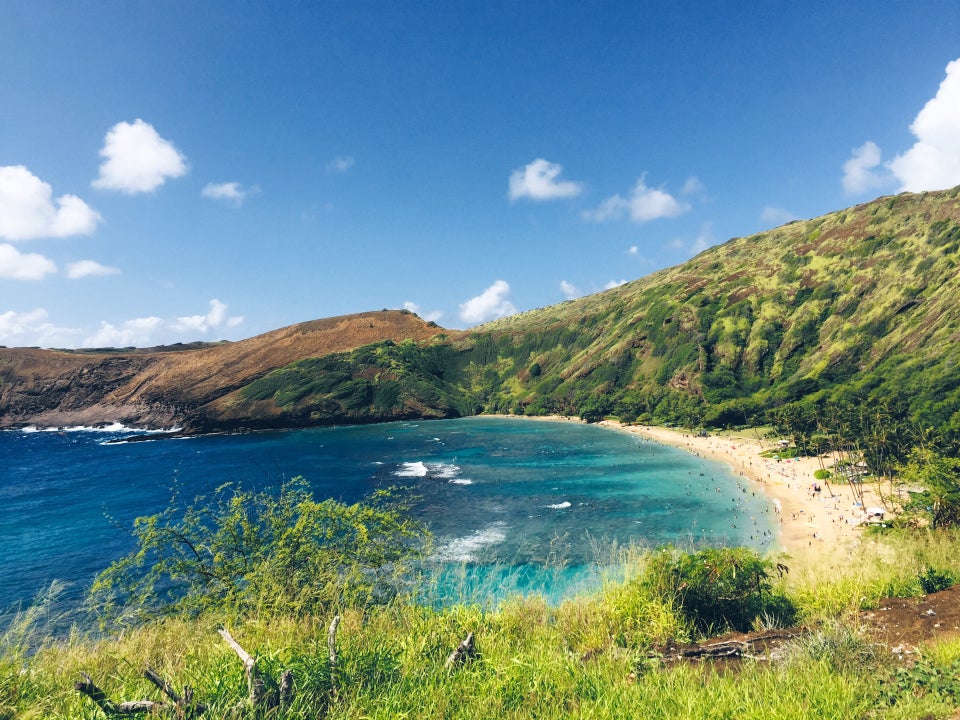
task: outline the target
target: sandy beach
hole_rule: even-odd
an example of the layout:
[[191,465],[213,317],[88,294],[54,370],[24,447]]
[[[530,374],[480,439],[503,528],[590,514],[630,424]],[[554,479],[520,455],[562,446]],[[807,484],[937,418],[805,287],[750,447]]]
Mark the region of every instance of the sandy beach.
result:
[[[861,506],[850,485],[815,480],[814,472],[822,467],[820,459],[813,457],[779,460],[761,457],[759,453],[774,448],[776,444],[742,436],[716,435],[699,436],[679,430],[652,426],[624,425],[614,421],[602,421],[601,425],[620,431],[636,434],[646,439],[681,449],[699,456],[728,464],[734,472],[752,482],[771,499],[777,511],[780,530],[777,538],[779,549],[793,557],[814,561],[838,559],[849,555],[861,537],[864,522],[868,519],[868,510],[885,506],[875,483],[862,483],[864,502]],[[823,463],[829,468],[833,461],[824,458]]]
[[[832,459],[811,457],[779,460],[761,457],[760,453],[774,448],[776,443],[742,435],[714,434],[700,436],[680,430],[655,426],[625,425],[616,421],[606,420],[597,424],[615,431],[632,433],[649,440],[671,446],[730,466],[735,473],[747,479],[770,498],[776,508],[779,527],[776,549],[805,562],[838,564],[842,558],[849,556],[861,537],[869,509],[884,508],[889,518],[891,507],[885,507],[876,483],[867,482],[860,485],[865,500],[861,506],[850,484],[816,480],[813,473],[822,467],[831,468]],[[553,421],[584,422],[577,417],[545,416],[537,419]]]

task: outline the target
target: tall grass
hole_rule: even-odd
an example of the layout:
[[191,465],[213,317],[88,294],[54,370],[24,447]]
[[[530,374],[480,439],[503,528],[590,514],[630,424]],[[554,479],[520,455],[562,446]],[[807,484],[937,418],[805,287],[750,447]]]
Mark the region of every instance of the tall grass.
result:
[[930,568],[945,571],[960,581],[960,532],[951,531],[904,531],[866,534],[854,552],[843,556],[835,555],[830,565],[797,565],[790,574],[789,585],[791,594],[807,619],[816,620],[863,608],[875,607],[881,598],[919,596],[924,594],[918,577]]
[[[951,700],[939,694],[904,692],[893,697],[880,679],[893,677],[893,658],[865,637],[847,612],[892,591],[919,594],[918,573],[931,566],[960,575],[960,539],[956,534],[879,536],[865,540],[861,556],[846,560],[841,568],[805,569],[780,582],[808,621],[820,621],[814,632],[795,642],[775,661],[746,660],[734,670],[720,670],[709,664],[663,665],[648,652],[666,641],[692,639],[695,629],[670,598],[655,594],[644,580],[651,556],[641,551],[625,557],[617,579],[609,579],[596,592],[552,606],[538,596],[508,598],[494,608],[467,603],[436,609],[401,597],[383,607],[344,610],[338,632],[338,663],[333,676],[327,656],[328,617],[222,616],[212,613],[191,619],[168,617],[105,639],[74,634],[53,640],[47,636],[43,609],[23,611],[0,638],[0,718],[94,719],[104,717],[91,701],[72,689],[82,670],[115,700],[160,699],[141,671],[149,664],[179,689],[188,684],[210,709],[205,717],[227,717],[248,694],[240,661],[215,633],[217,625],[228,621],[233,636],[256,657],[267,675],[276,678],[283,669],[293,669],[297,684],[295,700],[278,718],[570,718],[895,718],[947,717]],[[470,631],[476,635],[478,658],[457,669],[444,666],[448,654]],[[949,641],[922,649],[933,666],[948,666],[960,657],[960,643]]]

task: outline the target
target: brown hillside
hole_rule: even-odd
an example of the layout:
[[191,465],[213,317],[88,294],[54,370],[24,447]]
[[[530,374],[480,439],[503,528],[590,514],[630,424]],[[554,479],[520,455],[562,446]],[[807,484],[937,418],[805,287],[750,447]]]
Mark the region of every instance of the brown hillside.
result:
[[176,424],[191,411],[277,368],[301,359],[346,351],[377,341],[425,340],[445,330],[403,311],[376,311],[312,321],[276,330],[243,341],[172,352],[124,352],[80,353],[24,348],[0,349],[0,427],[33,424],[52,426],[101,423],[117,421],[158,427]]

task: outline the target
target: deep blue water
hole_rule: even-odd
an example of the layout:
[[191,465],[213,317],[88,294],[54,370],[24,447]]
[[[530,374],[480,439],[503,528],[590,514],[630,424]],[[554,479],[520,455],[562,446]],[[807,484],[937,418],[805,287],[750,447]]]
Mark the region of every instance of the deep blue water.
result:
[[596,560],[604,560],[611,544],[748,545],[762,550],[770,543],[770,508],[764,497],[755,495],[726,467],[626,434],[586,425],[489,418],[271,432],[112,444],[105,442],[129,434],[121,431],[0,432],[0,609],[28,601],[55,579],[70,582],[72,597],[79,598],[96,573],[133,548],[129,530],[135,517],[162,511],[176,491],[186,501],[231,480],[249,488],[269,489],[299,474],[309,482],[316,496],[354,502],[377,488],[403,484],[416,494],[415,514],[429,524],[434,534],[441,601],[534,589],[555,599],[596,581]]

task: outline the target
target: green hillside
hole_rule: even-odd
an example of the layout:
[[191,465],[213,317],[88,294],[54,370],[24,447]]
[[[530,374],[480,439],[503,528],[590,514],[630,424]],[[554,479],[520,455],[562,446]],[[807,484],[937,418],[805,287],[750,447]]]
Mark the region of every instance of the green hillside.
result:
[[420,345],[384,343],[321,361],[303,361],[276,372],[234,394],[221,419],[262,414],[304,422],[368,421],[413,415],[452,416],[480,411],[577,414],[591,419],[612,413],[626,420],[713,426],[740,425],[828,412],[831,406],[878,408],[920,428],[933,427],[951,437],[960,432],[960,346],[955,342],[960,334],[960,187],[947,191],[889,197],[713,247],[689,261],[606,292],[498,320],[451,340],[441,336]]

